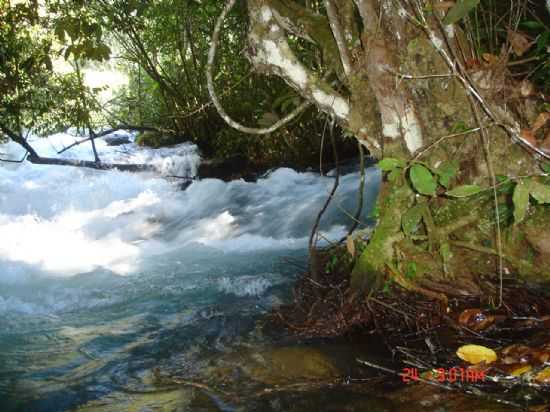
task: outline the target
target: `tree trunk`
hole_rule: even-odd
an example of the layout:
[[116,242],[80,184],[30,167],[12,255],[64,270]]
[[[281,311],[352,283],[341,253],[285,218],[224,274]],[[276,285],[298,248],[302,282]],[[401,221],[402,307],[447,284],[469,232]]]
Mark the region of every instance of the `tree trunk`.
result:
[[[454,279],[456,293],[479,292],[479,275],[516,273],[537,278],[550,274],[543,269],[550,263],[550,235],[540,225],[550,223],[547,202],[548,181],[538,167],[549,155],[520,131],[531,126],[535,116],[537,103],[524,85],[511,79],[506,70],[507,53],[491,64],[474,60],[475,54],[457,25],[442,25],[443,12],[435,11],[427,17],[424,1],[416,0],[399,2],[391,0],[325,0],[327,15],[317,14],[294,0],[248,0],[250,23],[248,56],[257,71],[281,77],[307,100],[332,117],[378,158],[386,160],[380,165],[388,174],[384,179],[378,201],[379,214],[377,227],[356,262],[351,281],[352,287],[359,289],[378,287],[391,280],[413,289],[423,284],[436,289],[438,284]],[[287,40],[290,33],[305,42],[313,43],[322,51],[332,76],[318,73],[301,62]],[[538,205],[531,205],[527,217],[520,222],[514,193],[523,182],[539,187]],[[497,176],[508,176],[509,182],[497,184]]]

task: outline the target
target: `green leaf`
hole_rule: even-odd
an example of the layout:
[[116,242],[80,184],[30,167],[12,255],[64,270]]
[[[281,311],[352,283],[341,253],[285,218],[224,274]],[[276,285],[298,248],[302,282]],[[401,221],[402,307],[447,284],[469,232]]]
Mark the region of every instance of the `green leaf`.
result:
[[458,0],[456,4],[451,8],[446,16],[443,20],[443,23],[447,25],[456,23],[463,18],[479,4],[481,0]]
[[437,184],[431,172],[425,167],[419,164],[416,164],[411,167],[410,172],[410,178],[412,183],[414,187],[418,192],[422,194],[431,196],[435,196],[436,192]]
[[445,161],[434,171],[439,177],[439,183],[447,189],[449,187],[451,180],[455,177],[459,170],[459,166],[458,162],[454,161]]
[[546,204],[550,203],[550,186],[542,184],[538,182],[532,181],[530,184],[530,192],[533,197],[540,203]]
[[539,29],[543,29],[544,27],[545,26],[541,23],[537,21],[525,21],[520,23],[520,26],[528,29],[532,29],[534,30]]
[[404,160],[400,159],[392,158],[384,158],[378,162],[378,167],[383,171],[391,171],[396,168],[401,168],[405,167],[406,164]]
[[550,31],[545,31],[543,34],[538,37],[537,42],[536,53],[538,54],[543,53],[546,51],[547,47],[550,42]]
[[514,220],[516,224],[521,222],[525,217],[529,204],[529,200],[530,186],[527,182],[522,180],[518,182],[514,190],[513,198],[514,210]]
[[448,196],[460,198],[468,197],[476,194],[482,191],[484,189],[483,188],[477,185],[463,185],[455,188],[451,190],[446,192],[447,197]]
[[416,277],[417,273],[417,266],[416,262],[408,262],[407,266],[406,267],[405,273],[404,273],[406,277],[410,279],[414,279]]
[[421,221],[423,216],[423,213],[425,206],[424,204],[418,204],[413,207],[409,209],[403,214],[402,219],[402,225],[403,231],[406,235],[410,236],[414,232],[416,231],[417,227]]
[[402,177],[403,173],[403,169],[402,169],[398,167],[394,169],[389,173],[388,178],[389,182],[395,183],[396,182]]
[[550,163],[545,163],[541,164],[541,169],[546,173],[550,173]]

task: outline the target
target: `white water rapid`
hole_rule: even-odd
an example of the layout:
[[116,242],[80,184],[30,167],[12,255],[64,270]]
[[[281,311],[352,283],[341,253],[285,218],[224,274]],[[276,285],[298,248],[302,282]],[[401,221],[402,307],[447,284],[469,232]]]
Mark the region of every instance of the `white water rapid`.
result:
[[[154,164],[158,172],[139,173],[95,170],[64,166],[0,163],[0,396],[14,381],[39,393],[34,410],[50,410],[43,400],[56,398],[53,389],[36,389],[46,376],[70,376],[86,388],[95,372],[104,374],[107,363],[91,367],[82,352],[97,360],[117,354],[114,359],[128,359],[127,345],[159,345],[159,335],[151,336],[151,330],[164,332],[202,325],[185,336],[200,339],[227,334],[227,326],[208,329],[214,312],[236,317],[257,312],[283,301],[305,261],[308,236],[313,223],[334,182],[334,178],[280,168],[254,183],[240,181],[224,182],[213,179],[195,180],[184,192],[177,181],[166,176],[193,176],[201,159],[194,145],[188,144],[156,150],[139,147],[132,142],[121,146],[109,146],[101,139],[96,143],[102,161]],[[335,240],[341,237],[352,222],[347,214],[355,215],[359,172],[343,175],[336,197],[322,220],[321,231],[326,238]],[[76,138],[68,134],[58,134],[46,139],[30,139],[40,155],[53,157]],[[370,167],[366,174],[364,220],[372,208],[380,176],[376,169]],[[73,148],[62,155],[69,158],[94,160],[89,142]],[[15,143],[0,145],[0,158],[20,159],[25,152]],[[113,374],[119,363],[108,357]],[[44,353],[31,359],[29,353]]]

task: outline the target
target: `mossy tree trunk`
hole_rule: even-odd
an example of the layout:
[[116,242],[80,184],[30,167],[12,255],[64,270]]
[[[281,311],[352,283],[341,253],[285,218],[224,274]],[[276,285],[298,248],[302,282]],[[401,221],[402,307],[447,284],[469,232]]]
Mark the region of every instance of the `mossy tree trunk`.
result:
[[[379,217],[374,233],[356,262],[351,283],[357,289],[379,287],[390,278],[412,288],[426,286],[435,289],[452,278],[458,293],[476,291],[477,285],[471,275],[503,273],[518,273],[540,278],[550,262],[550,235],[540,225],[550,223],[549,207],[541,201],[520,224],[513,224],[513,192],[521,177],[527,176],[538,184],[547,184],[539,166],[548,157],[533,140],[525,139],[521,131],[530,128],[540,109],[529,84],[512,81],[506,71],[506,54],[487,62],[476,60],[467,38],[456,25],[442,25],[443,11],[425,12],[432,3],[419,0],[325,0],[321,11],[308,9],[297,0],[248,0],[250,24],[248,56],[257,71],[281,77],[307,100],[332,117],[379,159],[388,159],[383,166],[390,173],[384,180],[378,201]],[[315,46],[322,53],[325,73],[301,60],[290,37]],[[509,176],[512,180],[495,185],[498,176]]]

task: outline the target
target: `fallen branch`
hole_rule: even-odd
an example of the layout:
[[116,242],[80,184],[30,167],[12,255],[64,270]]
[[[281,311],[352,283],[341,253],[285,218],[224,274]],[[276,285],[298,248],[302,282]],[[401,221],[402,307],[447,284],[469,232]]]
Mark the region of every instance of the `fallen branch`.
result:
[[104,170],[117,169],[121,171],[129,171],[133,172],[142,171],[154,171],[155,169],[152,165],[144,164],[127,164],[105,163],[92,161],[67,159],[53,158],[29,155],[27,159],[30,162],[34,164],[51,165],[69,166],[90,168],[100,170]]
[[145,131],[170,132],[172,131],[162,130],[157,128],[144,126],[136,126],[126,125],[122,124],[101,132],[93,134],[86,138],[76,141],[68,146],[65,147],[61,150],[56,153],[61,154],[66,151],[76,146],[89,141],[93,141],[94,139],[102,137],[110,134],[120,130]]

